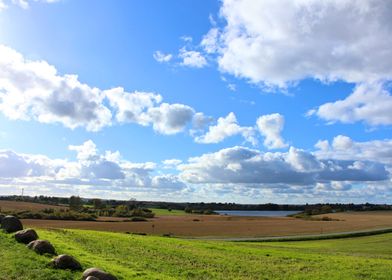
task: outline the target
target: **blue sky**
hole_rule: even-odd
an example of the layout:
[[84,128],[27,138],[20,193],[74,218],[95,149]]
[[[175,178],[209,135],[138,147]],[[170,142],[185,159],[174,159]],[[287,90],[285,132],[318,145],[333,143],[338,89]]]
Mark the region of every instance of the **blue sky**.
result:
[[307,202],[388,202],[391,197],[392,143],[391,135],[392,115],[392,100],[390,88],[392,77],[392,23],[388,1],[341,2],[329,1],[252,1],[248,0],[200,1],[127,1],[23,0],[15,1],[1,0],[0,8],[0,194],[18,193],[22,187],[31,195],[37,194],[67,196],[74,194],[90,197],[131,198],[154,200],[302,203]]

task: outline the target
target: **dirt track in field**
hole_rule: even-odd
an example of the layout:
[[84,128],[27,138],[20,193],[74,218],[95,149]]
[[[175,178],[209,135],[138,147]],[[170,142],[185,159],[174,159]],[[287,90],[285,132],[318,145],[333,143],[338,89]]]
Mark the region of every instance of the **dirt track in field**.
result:
[[190,237],[257,237],[280,236],[315,234],[342,232],[387,228],[392,227],[392,212],[352,212],[348,213],[339,213],[324,215],[335,219],[339,219],[339,221],[313,221],[284,217],[245,217],[211,216],[192,215],[180,216],[163,216],[152,219],[147,222],[120,222],[124,219],[119,219],[115,222],[104,221],[90,222],[64,221],[44,220],[24,220],[23,223],[27,226],[37,228],[59,228],[84,229],[120,232],[143,233],[160,235],[169,233],[175,236]]
[[37,203],[27,202],[10,201],[0,200],[0,207],[2,211],[38,211],[49,208],[58,209],[64,209],[68,207],[66,207],[53,205]]

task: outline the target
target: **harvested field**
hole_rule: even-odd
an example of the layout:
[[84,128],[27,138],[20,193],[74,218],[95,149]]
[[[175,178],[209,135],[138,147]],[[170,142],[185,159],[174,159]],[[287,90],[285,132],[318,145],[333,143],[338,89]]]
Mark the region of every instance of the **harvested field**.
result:
[[63,206],[59,206],[47,204],[37,203],[28,202],[10,201],[0,200],[0,209],[3,211],[38,211],[49,208],[58,209],[64,209],[68,207]]
[[182,216],[163,216],[151,219],[147,222],[123,222],[119,221],[115,222],[104,221],[90,222],[68,221],[40,220],[24,220],[23,223],[30,227],[43,228],[89,229],[94,230],[120,232],[143,233],[159,235],[166,234],[171,234],[175,236],[190,237],[257,237],[280,236],[314,234],[329,233],[376,229],[392,227],[392,212],[348,212],[323,215],[340,221],[315,221],[298,219],[286,217],[241,217],[219,216],[192,215]]

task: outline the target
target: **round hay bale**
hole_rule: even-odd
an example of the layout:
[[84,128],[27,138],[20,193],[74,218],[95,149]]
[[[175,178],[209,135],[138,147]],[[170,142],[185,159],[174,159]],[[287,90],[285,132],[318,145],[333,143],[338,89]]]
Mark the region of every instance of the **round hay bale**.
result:
[[85,279],[88,280],[101,280],[93,276],[89,276]]
[[33,241],[38,239],[38,235],[34,229],[24,229],[26,230],[21,230],[16,232],[14,235],[16,241],[22,243],[27,244]]
[[17,218],[13,216],[5,216],[1,221],[1,226],[7,233],[11,233],[23,230],[23,226],[20,220]]
[[82,269],[82,267],[80,263],[73,257],[72,256],[63,254],[64,255],[60,255],[54,258],[51,263],[54,268],[61,269],[80,270]]
[[42,255],[43,254],[57,255],[56,254],[56,252],[53,246],[49,241],[45,240],[37,240],[30,242],[27,246],[28,248],[33,250],[37,253]]
[[116,280],[118,279],[114,276],[108,273],[103,271],[98,268],[89,268],[83,272],[82,279],[84,280],[88,279],[88,277],[92,276],[100,280]]

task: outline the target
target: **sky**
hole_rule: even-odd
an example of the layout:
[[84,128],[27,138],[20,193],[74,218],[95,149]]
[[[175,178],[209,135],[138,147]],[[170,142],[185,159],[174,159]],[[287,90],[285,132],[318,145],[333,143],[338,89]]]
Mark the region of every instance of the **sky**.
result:
[[20,194],[23,188],[26,195],[80,196],[92,198],[129,199],[164,201],[261,203],[307,203],[330,202],[357,203],[391,203],[392,195],[392,2],[385,0],[350,1],[346,0],[222,0],[218,1],[178,0],[101,0],[0,0],[0,195]]

